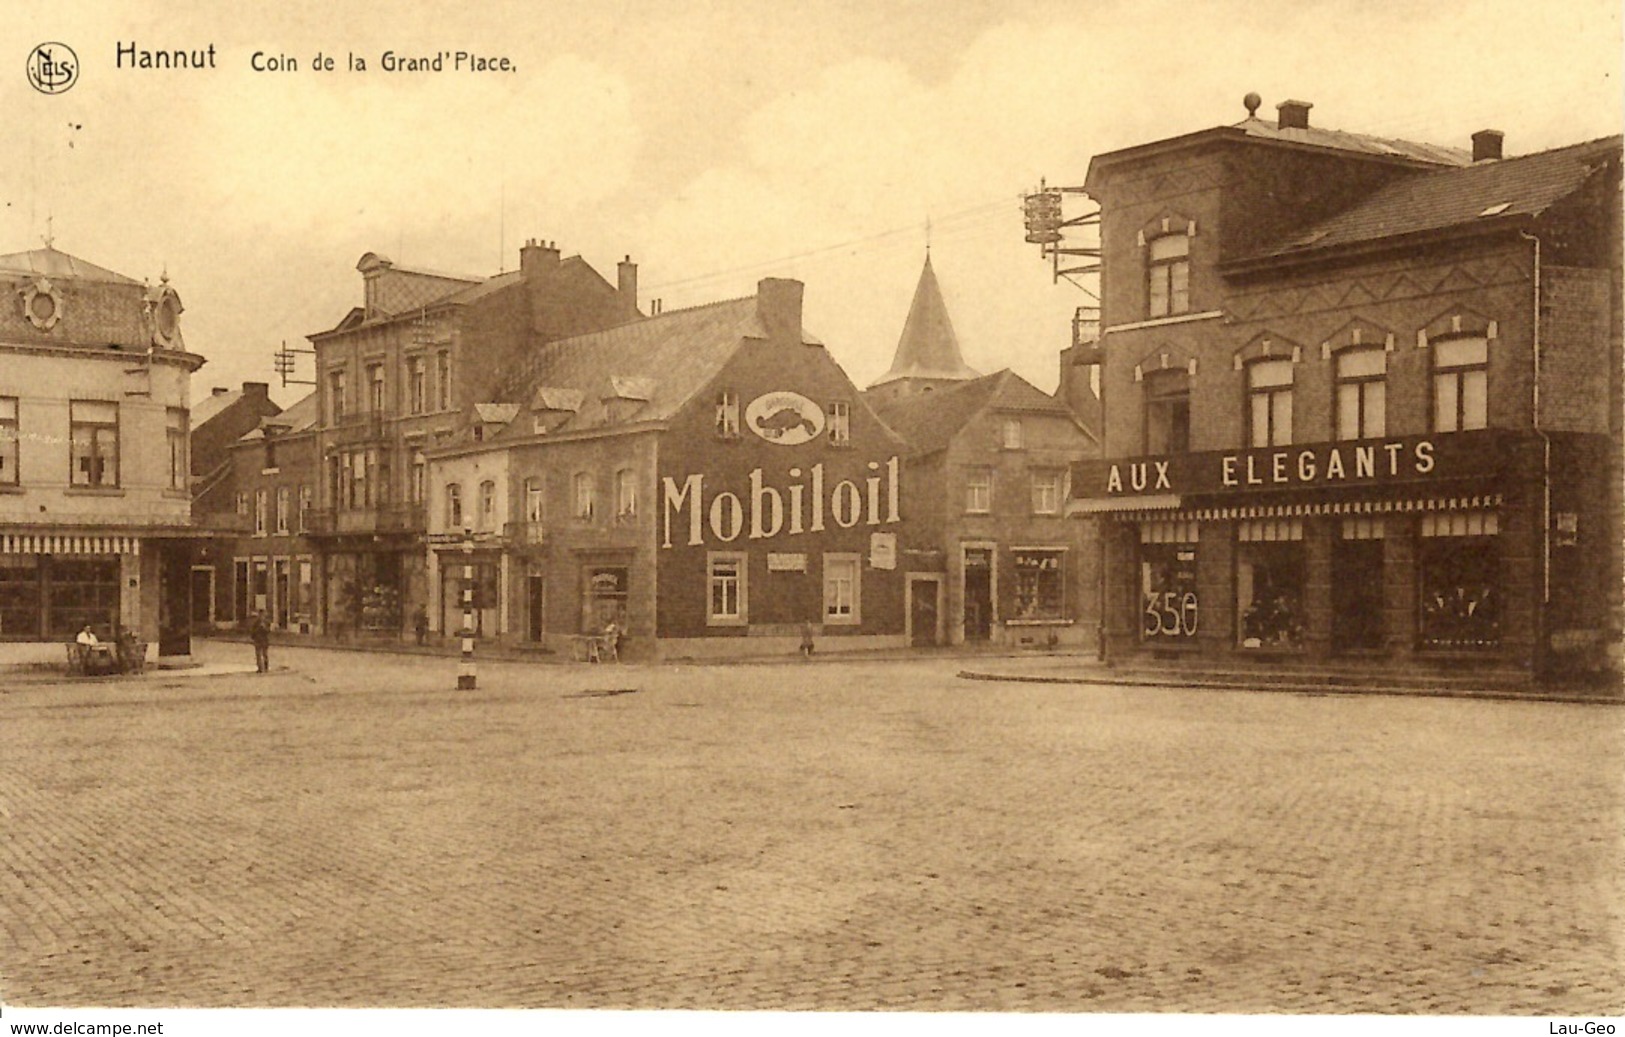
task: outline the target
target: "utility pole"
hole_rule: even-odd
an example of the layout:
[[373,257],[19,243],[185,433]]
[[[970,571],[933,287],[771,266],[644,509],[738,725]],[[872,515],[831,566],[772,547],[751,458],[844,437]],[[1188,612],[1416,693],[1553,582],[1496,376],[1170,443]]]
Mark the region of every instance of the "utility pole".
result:
[[457,681],[457,690],[474,690],[478,684],[474,656],[475,642],[474,607],[474,575],[472,530],[465,527],[462,548],[464,561],[463,570],[463,623],[461,645],[461,653]]

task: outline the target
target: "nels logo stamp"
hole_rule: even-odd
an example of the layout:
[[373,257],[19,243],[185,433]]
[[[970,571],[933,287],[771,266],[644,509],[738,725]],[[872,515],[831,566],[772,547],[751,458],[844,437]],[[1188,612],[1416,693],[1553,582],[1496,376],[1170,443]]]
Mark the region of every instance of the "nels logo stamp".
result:
[[68,45],[56,42],[38,44],[29,54],[26,65],[26,71],[29,82],[38,91],[47,94],[59,94],[67,91],[78,81],[79,61],[75,52]]

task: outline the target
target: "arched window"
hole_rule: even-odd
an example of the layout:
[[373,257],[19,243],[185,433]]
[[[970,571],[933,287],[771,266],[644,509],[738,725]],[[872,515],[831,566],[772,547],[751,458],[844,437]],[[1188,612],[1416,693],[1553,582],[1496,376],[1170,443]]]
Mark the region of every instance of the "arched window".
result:
[[1248,390],[1248,445],[1254,447],[1289,445],[1292,441],[1292,401],[1293,365],[1290,359],[1259,360],[1247,366]]
[[1336,435],[1339,440],[1378,439],[1386,434],[1386,350],[1380,346],[1371,348],[1348,349],[1336,354]]
[[463,526],[463,514],[461,496],[461,488],[458,483],[447,484],[445,489],[446,499],[446,524],[448,531],[460,530]]
[[1487,428],[1487,339],[1482,337],[1464,337],[1439,340],[1433,344],[1433,431],[1444,433]]
[[1172,233],[1153,238],[1147,244],[1148,316],[1155,319],[1189,312],[1189,256],[1190,238],[1184,233]]

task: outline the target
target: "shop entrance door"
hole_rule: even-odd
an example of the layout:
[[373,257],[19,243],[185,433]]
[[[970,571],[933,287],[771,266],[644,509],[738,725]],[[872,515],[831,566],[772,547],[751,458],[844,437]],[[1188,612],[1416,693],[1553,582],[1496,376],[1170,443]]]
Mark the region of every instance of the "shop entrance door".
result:
[[967,642],[984,642],[990,639],[992,616],[992,567],[991,550],[984,548],[966,548],[964,555],[964,616],[965,638]]
[[1332,583],[1333,626],[1332,640],[1334,651],[1372,650],[1382,648],[1383,611],[1383,541],[1379,539],[1360,540],[1341,539],[1334,541]]

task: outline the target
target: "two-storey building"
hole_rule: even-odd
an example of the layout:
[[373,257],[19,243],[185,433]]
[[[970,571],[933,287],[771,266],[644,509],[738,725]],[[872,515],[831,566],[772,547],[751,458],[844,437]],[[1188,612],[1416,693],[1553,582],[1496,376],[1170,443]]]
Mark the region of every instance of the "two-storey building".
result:
[[1103,335],[1074,359],[1098,366],[1104,412],[1104,459],[1074,467],[1072,511],[1103,519],[1107,626],[1112,654],[1217,660],[1301,660],[1488,668],[1514,675],[1593,665],[1620,634],[1620,138],[1505,159],[1497,131],[1475,133],[1467,151],[1312,128],[1307,103],[1283,102],[1276,122],[1258,119],[1253,96],[1244,122],[1095,157],[1084,185],[1101,209]]
[[474,407],[465,440],[430,453],[431,624],[441,632],[461,628],[464,573],[475,579],[476,625],[483,636],[564,652],[574,639],[615,625],[633,657],[665,658],[793,652],[807,640],[819,651],[902,645],[904,580],[897,540],[908,508],[901,466],[903,444],[875,415],[825,348],[802,329],[802,284],[767,278],[752,297],[663,313],[635,323],[546,345],[510,382],[509,399]]
[[317,407],[315,442],[322,468],[307,532],[316,544],[317,622],[329,628],[399,637],[417,609],[433,605],[424,565],[427,449],[451,442],[470,406],[493,398],[495,387],[545,342],[638,320],[636,264],[623,260],[613,286],[578,256],[562,258],[554,245],[531,241],[521,249],[519,269],[481,280],[403,268],[372,252],[357,264],[364,282],[364,301],[331,330],[309,336],[316,353]]
[[248,532],[247,510],[234,507],[244,487],[239,485],[240,466],[233,463],[233,447],[243,436],[259,427],[261,421],[279,414],[282,408],[270,399],[267,382],[244,382],[239,390],[218,386],[194,402],[189,414],[191,430],[189,445],[194,522],[206,536],[198,543],[192,571],[192,617],[195,628],[204,629],[236,623],[231,566],[237,535]]
[[1036,646],[1093,643],[1096,639],[1098,550],[1094,526],[1065,518],[1069,465],[1098,453],[1094,438],[1066,405],[1008,370],[980,377],[967,366],[928,256],[889,371],[865,392],[879,415],[906,443],[904,478],[912,493],[903,558],[907,575],[907,632],[910,645],[991,643]]
[[48,247],[0,257],[0,279],[8,298],[0,310],[0,659],[10,662],[60,661],[58,642],[70,641],[87,624],[106,640],[123,631],[134,632],[160,660],[190,655],[191,537],[188,446],[189,379],[204,359],[186,350],[180,327],[181,300],[165,278],[154,287]]

